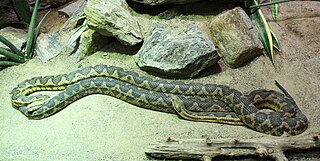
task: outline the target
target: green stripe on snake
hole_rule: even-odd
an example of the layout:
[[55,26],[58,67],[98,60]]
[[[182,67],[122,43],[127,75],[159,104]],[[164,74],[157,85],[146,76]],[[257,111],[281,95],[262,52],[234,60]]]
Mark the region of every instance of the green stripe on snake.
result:
[[[285,132],[291,135],[296,135],[302,133],[307,129],[308,123],[306,116],[300,110],[290,95],[278,84],[278,86],[285,94],[275,91],[259,90],[253,91],[249,95],[245,95],[237,90],[224,85],[212,84],[185,83],[181,81],[171,81],[141,76],[134,72],[126,71],[119,67],[103,65],[88,67],[70,73],[53,76],[35,77],[22,82],[15,88],[11,92],[12,103],[15,108],[19,110],[26,116],[31,119],[42,119],[50,116],[60,111],[73,102],[88,95],[95,94],[104,94],[112,96],[137,106],[153,110],[170,113],[176,113],[183,118],[193,121],[199,121],[214,122],[238,125],[244,125],[250,128],[263,133],[279,136]],[[45,90],[63,90],[58,94],[50,99],[45,95],[30,95],[31,93]],[[262,110],[258,108],[265,108],[274,109],[271,111]],[[37,106],[33,104],[40,102]]]

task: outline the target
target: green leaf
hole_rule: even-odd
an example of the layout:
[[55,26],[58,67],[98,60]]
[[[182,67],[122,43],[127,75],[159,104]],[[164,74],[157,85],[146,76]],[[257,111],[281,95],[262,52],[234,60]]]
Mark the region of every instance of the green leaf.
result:
[[34,40],[33,40],[35,35],[34,35],[36,23],[37,12],[39,5],[39,0],[36,0],[33,11],[31,19],[29,26],[28,33],[26,49],[25,55],[27,59],[31,59],[32,57],[32,44]]
[[81,35],[86,29],[88,29],[87,21],[85,20],[83,23],[77,30],[70,38],[67,43],[68,46],[71,46]]
[[0,66],[11,66],[20,64],[22,63],[19,63],[11,61],[0,61]]
[[[270,28],[261,10],[262,9],[258,9],[257,11],[251,14],[251,17],[254,22],[255,22],[258,29],[259,35],[260,38],[266,52],[269,58],[273,65],[275,64],[274,59],[272,37]],[[258,4],[256,0],[254,0],[253,4],[255,5],[259,5]],[[255,10],[254,8],[253,10]]]
[[85,19],[86,17],[86,15],[83,11],[76,20],[77,20],[77,21],[81,19]]
[[[35,46],[38,35],[40,31],[40,29],[46,17],[50,12],[49,10],[42,18],[37,26],[37,28],[35,30],[32,43],[31,50],[32,51],[34,51]],[[34,52],[30,53],[32,58],[34,55],[31,54]]]
[[21,56],[17,55],[10,51],[6,50],[2,48],[0,48],[0,54],[5,56],[11,59],[16,62],[23,63],[25,62],[25,59]]
[[28,24],[30,22],[31,14],[30,8],[29,4],[27,0],[11,0],[13,4],[15,11],[18,16],[19,20],[23,22],[24,23]]
[[[278,10],[279,6],[277,2],[276,4],[270,5],[271,11],[272,16],[275,21],[279,20],[278,19],[279,8]],[[279,2],[279,0],[270,0],[272,1]]]
[[37,27],[34,34],[36,37],[39,33],[40,29],[43,24],[44,21],[46,17],[50,12],[49,10],[42,18],[37,26]]
[[0,42],[1,42],[10,48],[11,51],[18,55],[23,56],[22,52],[20,51],[22,50],[20,50],[4,37],[0,35]]
[[276,36],[272,30],[270,30],[271,32],[272,40],[273,48],[274,48],[278,51],[280,51],[280,47],[279,42]]

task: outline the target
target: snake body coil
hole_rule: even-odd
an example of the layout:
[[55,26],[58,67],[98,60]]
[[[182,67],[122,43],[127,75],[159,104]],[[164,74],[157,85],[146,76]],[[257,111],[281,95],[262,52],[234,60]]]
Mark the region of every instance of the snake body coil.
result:
[[[246,96],[239,91],[223,85],[211,84],[206,84],[186,83],[179,81],[169,81],[140,76],[136,73],[124,70],[118,67],[103,65],[96,65],[98,66],[89,67],[69,73],[54,76],[36,77],[26,80],[21,83],[11,91],[12,104],[26,116],[31,119],[42,119],[50,116],[56,113],[75,101],[90,94],[106,94],[120,99],[137,106],[158,111],[170,113],[177,113],[183,118],[194,121],[202,121],[226,123],[228,124],[245,125],[257,131],[264,133],[278,136],[286,132],[292,135],[296,135],[305,131],[308,125],[307,117],[300,110],[289,94],[283,89],[284,95],[275,91],[257,90]],[[44,90],[64,90],[50,99],[44,95],[29,95],[32,93]],[[257,108],[270,108],[274,111],[264,111]],[[32,107],[32,104],[40,101],[43,103]]]

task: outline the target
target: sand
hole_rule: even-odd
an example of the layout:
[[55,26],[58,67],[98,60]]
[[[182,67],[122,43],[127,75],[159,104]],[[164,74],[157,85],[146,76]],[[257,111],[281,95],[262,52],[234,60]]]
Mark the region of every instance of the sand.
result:
[[[91,95],[75,102],[62,111],[53,116],[43,120],[29,120],[23,115],[12,107],[9,93],[20,82],[31,77],[65,73],[87,66],[99,64],[115,65],[147,75],[134,64],[134,56],[121,54],[105,50],[90,56],[79,62],[72,56],[61,55],[47,63],[42,63],[35,59],[21,65],[8,68],[0,71],[0,96],[1,100],[0,107],[0,160],[114,160],[149,160],[144,153],[148,148],[150,143],[165,139],[169,137],[180,138],[199,138],[203,137],[220,138],[252,138],[266,136],[265,134],[259,133],[245,127],[220,124],[187,121],[179,118],[175,115],[148,110],[134,106],[109,96],[101,95]],[[302,137],[320,132],[320,110],[319,106],[320,84],[320,30],[319,26],[320,20],[319,16],[305,18],[295,17],[282,20],[278,23],[270,22],[271,26],[281,42],[282,52],[276,56],[276,69],[272,66],[267,57],[260,56],[247,65],[237,69],[224,68],[221,72],[203,77],[185,81],[208,83],[217,83],[231,86],[244,92],[248,92],[261,88],[278,90],[273,82],[277,80],[284,86],[293,97],[303,112],[309,118],[309,128],[302,134],[294,137]],[[307,160],[317,160],[312,157]]]

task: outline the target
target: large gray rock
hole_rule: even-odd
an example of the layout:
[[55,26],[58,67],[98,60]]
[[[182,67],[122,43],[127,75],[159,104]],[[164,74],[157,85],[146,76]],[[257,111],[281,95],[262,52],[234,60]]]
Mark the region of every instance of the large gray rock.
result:
[[40,34],[37,39],[35,49],[37,53],[36,57],[41,61],[43,62],[47,62],[48,61],[62,52],[63,48],[62,44],[61,44],[57,33],[55,32],[49,32],[51,33],[44,34]]
[[109,36],[116,37],[119,41],[125,45],[129,45],[131,46],[141,42],[142,40],[142,36],[138,22],[135,17],[133,17],[129,11],[128,5],[125,0],[89,0],[85,9],[85,12],[87,19],[89,27],[94,30],[105,36]]
[[219,59],[214,46],[210,40],[204,36],[202,34],[195,26],[190,24],[186,27],[183,27],[183,25],[179,25],[179,27],[170,26],[165,28],[157,24],[153,29],[149,35],[149,36],[145,38],[144,42],[141,48],[136,55],[135,60],[138,66],[144,70],[153,73],[159,74],[163,76],[179,78],[184,78],[193,77],[197,75],[202,69],[206,68],[215,64]]
[[243,9],[237,6],[237,8],[224,12],[213,18],[210,27],[211,33],[212,31],[213,38],[218,49],[219,53],[223,60],[226,65],[232,68],[235,68],[240,66],[262,53],[263,47],[259,38],[257,29],[252,23],[250,19]]

